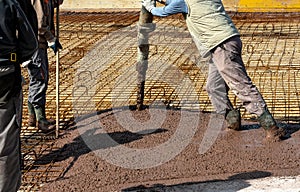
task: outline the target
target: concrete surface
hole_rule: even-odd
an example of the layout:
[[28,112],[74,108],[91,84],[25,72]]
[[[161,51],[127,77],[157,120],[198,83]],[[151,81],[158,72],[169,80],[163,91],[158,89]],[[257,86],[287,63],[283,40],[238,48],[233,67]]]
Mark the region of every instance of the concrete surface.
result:
[[270,177],[258,179],[248,180],[235,180],[225,181],[209,182],[205,182],[198,184],[191,184],[168,186],[160,186],[152,187],[145,189],[136,189],[125,191],[128,192],[163,192],[221,192],[300,192],[300,176],[296,176],[294,177],[290,176],[288,177]]

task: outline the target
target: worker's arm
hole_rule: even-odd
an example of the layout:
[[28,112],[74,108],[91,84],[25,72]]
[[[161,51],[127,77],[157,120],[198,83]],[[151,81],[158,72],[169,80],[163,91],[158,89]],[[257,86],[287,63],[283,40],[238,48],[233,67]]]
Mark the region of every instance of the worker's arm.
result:
[[186,5],[184,0],[170,0],[166,2],[166,6],[162,7],[155,7],[155,6],[152,2],[154,1],[152,0],[144,0],[142,4],[144,5],[146,9],[154,15],[157,16],[163,17],[168,16],[173,14],[182,13],[187,13],[188,11],[187,5]]
[[[173,14],[182,13],[187,13],[188,11],[187,6],[184,1],[185,0],[171,0],[169,4],[166,4],[166,6],[162,7],[154,7],[151,12],[153,15],[163,17],[168,16]],[[168,1],[166,2],[168,3]]]
[[17,13],[17,18],[18,24],[17,22],[18,38],[18,58],[20,63],[29,60],[38,48],[38,44],[37,40],[36,35],[31,26],[31,25],[27,19],[27,18],[21,7],[19,7],[19,3],[12,1],[15,5],[15,9]]
[[[47,5],[47,3],[42,0],[35,0],[31,2],[33,2],[33,6],[35,10],[37,15],[38,25],[38,35],[43,37],[47,41],[55,41],[55,38],[52,32],[51,32],[49,20],[47,17],[49,17],[50,14],[49,5]],[[41,44],[41,40],[39,36],[39,40]]]

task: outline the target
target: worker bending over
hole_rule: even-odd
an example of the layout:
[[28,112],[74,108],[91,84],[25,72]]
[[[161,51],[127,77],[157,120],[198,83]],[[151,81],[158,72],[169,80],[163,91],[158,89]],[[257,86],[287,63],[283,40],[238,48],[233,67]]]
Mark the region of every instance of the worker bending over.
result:
[[278,141],[284,138],[287,135],[284,129],[278,127],[273,117],[269,111],[263,98],[257,88],[252,82],[246,71],[241,55],[242,44],[238,30],[225,10],[221,0],[167,0],[165,7],[156,7],[156,2],[153,0],[143,0],[142,4],[148,11],[157,16],[166,16],[177,13],[182,13],[186,14],[186,21],[188,29],[202,57],[211,57],[206,88],[210,99],[217,113],[224,116],[230,129],[241,130],[241,120],[240,111],[234,108],[228,97],[228,91],[231,89],[236,96],[240,99],[243,105],[249,113],[257,115],[259,123],[266,131],[267,140]]

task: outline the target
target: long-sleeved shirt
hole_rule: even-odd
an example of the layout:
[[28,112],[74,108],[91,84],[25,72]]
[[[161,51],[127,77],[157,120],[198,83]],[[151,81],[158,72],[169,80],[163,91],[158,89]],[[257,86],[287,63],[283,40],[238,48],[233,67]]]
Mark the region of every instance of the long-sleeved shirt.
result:
[[53,21],[53,10],[54,6],[53,4],[53,0],[31,0],[33,6],[35,10],[37,15],[38,27],[38,36],[39,48],[45,48],[46,50],[47,46],[48,48],[47,41],[52,41],[54,40],[54,36],[52,27],[54,26]]
[[12,53],[17,53],[18,61],[21,62],[28,60],[33,54],[37,48],[37,41],[36,36],[24,13],[19,4],[16,0],[9,0],[5,1],[0,1],[1,22],[0,31],[0,58],[5,57],[5,59],[10,58]]
[[163,17],[178,13],[188,13],[188,9],[186,4],[184,0],[167,0],[166,2],[166,6],[162,7],[154,7],[151,11],[151,12],[153,15]]

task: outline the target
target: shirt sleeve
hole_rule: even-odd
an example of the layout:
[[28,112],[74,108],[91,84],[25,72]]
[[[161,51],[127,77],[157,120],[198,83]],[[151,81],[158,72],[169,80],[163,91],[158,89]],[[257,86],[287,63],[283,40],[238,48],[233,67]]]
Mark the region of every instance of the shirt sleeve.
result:
[[18,32],[18,58],[20,61],[21,62],[25,61],[31,58],[31,57],[37,49],[38,47],[38,43],[36,37],[36,35],[31,26],[25,14],[21,8],[20,9],[19,4],[15,4],[15,5],[17,12],[18,22],[17,26]]
[[168,16],[173,14],[182,13],[187,13],[188,11],[187,6],[184,1],[185,0],[172,0],[171,3],[163,7],[156,7],[151,10],[151,12],[153,15],[163,17]]
[[[38,34],[39,36],[43,36],[47,41],[53,40],[54,36],[51,31],[50,26],[51,28],[48,17],[51,15],[49,8],[48,10],[49,5],[45,2],[42,0],[35,0],[33,6],[35,10],[37,15],[38,27]],[[48,1],[48,3],[51,3],[51,1]]]

